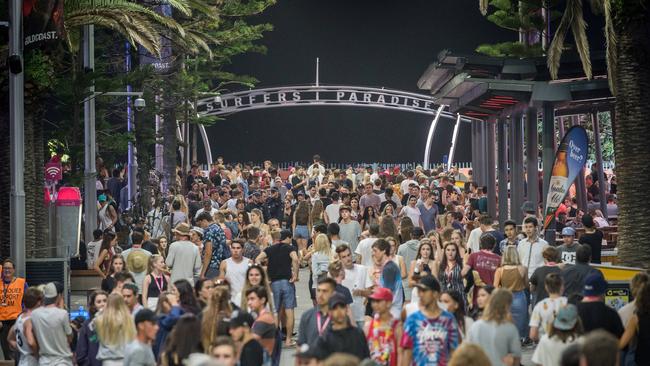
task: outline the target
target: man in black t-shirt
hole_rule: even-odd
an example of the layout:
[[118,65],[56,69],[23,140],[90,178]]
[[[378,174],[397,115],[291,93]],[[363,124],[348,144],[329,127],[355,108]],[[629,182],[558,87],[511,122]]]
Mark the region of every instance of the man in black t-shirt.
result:
[[592,216],[586,213],[582,218],[582,223],[585,228],[585,232],[579,239],[579,243],[589,245],[591,248],[591,263],[601,264],[601,253],[602,249],[603,233],[599,230],[597,230]]
[[238,344],[240,349],[239,362],[239,366],[257,366],[265,364],[269,357],[260,343],[256,340],[254,335],[251,330],[252,325],[254,322],[252,315],[245,312],[239,312],[231,318],[229,332],[234,341]]
[[590,266],[591,250],[589,246],[580,244],[576,250],[575,259],[575,264],[566,264],[561,272],[564,284],[564,296],[569,297],[574,294],[582,292],[584,287],[586,278],[590,275],[595,273],[602,275],[602,273],[597,269]]
[[297,306],[295,286],[295,282],[298,281],[299,269],[299,261],[296,249],[291,243],[292,233],[288,229],[270,231],[273,243],[257,256],[256,261],[259,265],[266,260],[267,262],[267,270],[273,295],[276,313],[280,314],[281,308],[285,313],[287,333],[286,343],[287,347],[292,345],[291,336],[294,326],[294,310]]
[[606,330],[619,339],[623,334],[624,330],[621,319],[616,310],[607,306],[604,302],[604,298],[608,285],[602,274],[591,274],[586,278],[583,293],[584,297],[581,303],[578,304],[578,313],[582,321],[585,333],[598,329]]

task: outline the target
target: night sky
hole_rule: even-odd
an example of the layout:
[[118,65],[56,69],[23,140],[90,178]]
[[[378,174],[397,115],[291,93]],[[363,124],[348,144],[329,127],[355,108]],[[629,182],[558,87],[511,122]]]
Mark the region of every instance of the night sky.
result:
[[[262,16],[253,18],[251,22],[271,22],[275,28],[261,42],[269,48],[266,55],[249,54],[237,58],[229,70],[252,75],[261,80],[257,87],[266,87],[315,83],[315,58],[320,57],[320,84],[335,84],[382,87],[418,92],[416,81],[441,50],[446,49],[461,53],[471,53],[478,44],[512,40],[517,34],[501,29],[489,22],[480,14],[477,0],[428,0],[406,1],[364,0],[280,0]],[[342,106],[280,108],[243,112],[231,115],[208,129],[214,156],[223,155],[227,161],[261,161],[265,159],[276,161],[310,160],[312,154],[318,153],[327,162],[421,162],[431,117],[414,113]],[[454,121],[444,118],[438,126],[430,160],[437,163],[448,152]],[[455,161],[469,161],[471,154],[469,146],[469,124],[461,127]]]

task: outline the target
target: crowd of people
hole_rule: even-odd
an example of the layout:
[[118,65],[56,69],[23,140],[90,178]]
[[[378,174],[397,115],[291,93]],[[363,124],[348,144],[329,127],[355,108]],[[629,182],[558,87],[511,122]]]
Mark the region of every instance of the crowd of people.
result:
[[[558,228],[563,244],[547,243],[540,235],[540,213],[535,204],[524,203],[524,222],[506,221],[502,229],[487,213],[486,190],[458,171],[378,169],[327,170],[317,155],[310,166],[293,168],[285,178],[269,161],[261,167],[224,163],[220,157],[206,173],[194,167],[149,214],[120,236],[120,206],[109,191],[99,194],[99,228],[86,246],[86,265],[101,277],[101,286],[90,292],[88,319],[70,319],[63,300],[63,285],[52,283],[33,288],[13,277],[13,262],[3,262],[4,299],[0,310],[5,358],[19,357],[19,365],[279,365],[284,350],[295,349],[295,364],[316,365],[520,365],[523,349],[531,348],[535,365],[650,365],[650,275],[639,271],[630,284],[634,300],[617,311],[604,303],[608,284],[601,272],[590,264],[601,262],[602,235],[595,216],[578,210],[570,196],[558,211]],[[297,317],[297,285],[309,290],[312,306]],[[576,240],[576,228],[585,228],[585,233]]]

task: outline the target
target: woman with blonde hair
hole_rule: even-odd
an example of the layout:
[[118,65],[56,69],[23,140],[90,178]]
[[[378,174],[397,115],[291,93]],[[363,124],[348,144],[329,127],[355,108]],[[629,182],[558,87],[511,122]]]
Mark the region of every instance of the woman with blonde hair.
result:
[[465,241],[462,234],[460,230],[456,229],[451,233],[450,240],[451,242],[456,244],[459,250],[460,256],[464,259],[468,253],[468,252]]
[[167,290],[170,282],[170,277],[165,272],[166,266],[163,257],[157,253],[149,257],[149,274],[144,278],[142,286],[142,301],[145,306],[146,307],[152,310],[156,309],[160,294]]
[[321,233],[316,236],[314,243],[309,253],[304,257],[310,260],[313,284],[312,282],[312,288],[315,288],[318,282],[319,276],[323,273],[327,273],[329,265],[333,258],[333,254],[330,242],[326,234]]
[[521,340],[528,336],[527,330],[528,322],[528,307],[525,290],[528,282],[526,267],[522,265],[516,247],[511,245],[507,245],[504,251],[500,267],[495,270],[494,285],[497,288],[506,288],[512,292],[513,301],[511,307],[511,312],[513,320],[519,332]]
[[430,240],[434,248],[435,256],[434,256],[436,261],[440,261],[442,257],[443,253],[443,242],[440,232],[439,234],[436,230],[432,230],[427,233],[426,237]]
[[228,335],[228,320],[232,314],[233,310],[230,300],[230,292],[226,286],[217,286],[213,291],[207,306],[202,312],[201,331],[201,343],[204,349],[208,350],[210,346],[218,336]]
[[408,285],[408,289],[412,288],[411,302],[415,302],[419,301],[419,297],[416,286],[421,278],[427,275],[431,275],[437,278],[438,272],[438,265],[434,259],[434,249],[431,243],[428,239],[422,239],[420,242],[415,260],[411,261],[409,268]]
[[261,236],[265,236],[269,234],[270,232],[269,227],[268,225],[264,223],[264,219],[262,211],[259,209],[255,208],[251,210],[250,215],[250,222],[251,220],[250,226],[256,227],[260,229],[261,233]]
[[122,296],[118,294],[110,294],[106,306],[97,316],[94,321],[94,325],[97,332],[99,343],[99,349],[97,355],[97,360],[101,360],[103,366],[117,366],[122,364],[125,354],[124,355],[125,346],[135,338],[135,324],[132,316]]
[[480,344],[488,356],[492,365],[500,365],[504,363],[504,360],[508,360],[508,364],[518,365],[521,358],[521,344],[519,338],[519,333],[516,327],[512,322],[510,311],[513,298],[511,292],[505,289],[495,289],[490,296],[489,301],[481,319],[473,323],[468,332],[467,341],[476,344]]
[[178,200],[180,204],[180,212],[181,210],[184,214],[185,212],[186,217],[189,217],[189,209],[187,203],[187,202],[184,196],[180,194],[177,194],[174,198],[174,200]]

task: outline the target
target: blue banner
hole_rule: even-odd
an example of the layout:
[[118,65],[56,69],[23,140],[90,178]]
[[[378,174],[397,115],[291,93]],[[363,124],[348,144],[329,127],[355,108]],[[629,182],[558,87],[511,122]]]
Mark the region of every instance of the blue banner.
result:
[[550,179],[546,202],[544,224],[544,229],[548,228],[554,217],[556,211],[564,199],[569,189],[578,174],[584,167],[588,155],[589,141],[586,131],[582,126],[573,126],[567,132],[561,142],[556,154]]

